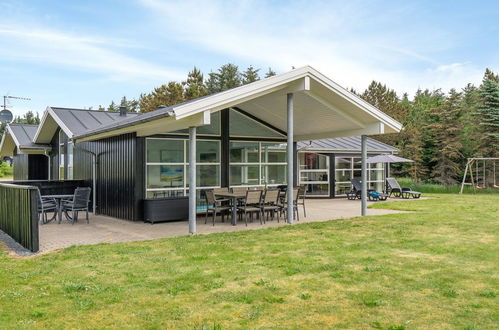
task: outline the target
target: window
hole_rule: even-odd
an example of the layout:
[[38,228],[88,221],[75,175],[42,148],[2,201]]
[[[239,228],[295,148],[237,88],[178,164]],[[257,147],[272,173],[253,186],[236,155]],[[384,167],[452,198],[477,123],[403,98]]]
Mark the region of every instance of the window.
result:
[[234,141],[230,143],[230,164],[229,183],[231,186],[242,185],[277,185],[286,183],[286,170],[287,152],[285,143],[251,142],[242,142]]
[[275,137],[282,138],[283,135],[259,122],[235,110],[231,109],[229,113],[230,122],[229,127],[230,136],[241,137]]
[[[344,195],[351,190],[351,185],[350,180],[353,178],[361,178],[361,158],[357,157],[335,157],[335,164],[336,168],[335,173],[335,196]],[[382,163],[368,164],[367,173],[367,182],[369,189],[373,189],[379,191],[384,191],[384,182],[385,170]]]
[[73,179],[73,157],[74,145],[72,142],[68,142],[67,145],[67,170],[66,179],[71,180]]
[[[188,180],[189,158],[189,154],[188,141],[184,139],[148,138],[146,141],[146,152],[147,156],[146,163],[146,192],[147,198],[177,197],[187,195],[189,184]],[[198,140],[196,145],[197,171],[197,185],[198,189],[203,189],[216,187],[220,187],[220,141]],[[198,199],[201,204],[203,200]]]
[[59,146],[59,179],[63,181],[66,177],[65,176],[65,170],[66,150],[66,145],[67,137],[63,131],[59,130],[58,138]]
[[[221,112],[219,111],[214,113],[213,114],[212,112],[210,122],[212,123],[209,125],[197,127],[197,135],[210,135],[219,136],[221,133]],[[172,134],[189,134],[189,130],[187,129],[181,129],[183,130],[179,130],[169,133]]]
[[307,152],[301,152],[298,154],[299,168],[299,184],[305,184],[307,188],[307,195],[316,196],[329,196],[329,156]]

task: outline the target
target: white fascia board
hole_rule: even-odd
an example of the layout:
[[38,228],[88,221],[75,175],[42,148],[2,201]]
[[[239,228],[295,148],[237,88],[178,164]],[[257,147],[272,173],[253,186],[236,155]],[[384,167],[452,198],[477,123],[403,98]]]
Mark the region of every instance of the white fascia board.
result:
[[[39,125],[36,133],[34,139],[34,143],[41,143],[38,141],[39,137],[39,136],[43,129],[45,125],[47,119],[49,115],[63,131],[68,137],[71,140],[74,136],[73,132],[71,131],[57,115],[54,110],[50,107],[47,107],[44,113],[41,121]],[[44,142],[43,140],[42,143]]]
[[228,108],[263,95],[288,88],[287,92],[296,92],[310,89],[310,83],[309,79],[305,79],[307,73],[306,66],[283,74],[260,80],[256,82],[225,91],[190,103],[173,108],[176,117],[179,119],[186,117],[195,113],[208,110],[217,111]]
[[8,126],[7,124],[6,128],[9,133],[9,134],[13,140],[17,148],[21,147],[20,146],[20,144],[12,130],[9,124]]

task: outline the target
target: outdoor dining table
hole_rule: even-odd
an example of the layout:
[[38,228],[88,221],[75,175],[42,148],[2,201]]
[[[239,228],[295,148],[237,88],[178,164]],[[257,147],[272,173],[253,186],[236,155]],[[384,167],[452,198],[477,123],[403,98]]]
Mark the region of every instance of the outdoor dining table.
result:
[[226,192],[218,192],[214,194],[216,195],[214,196],[219,197],[231,199],[232,205],[232,212],[231,223],[233,226],[237,225],[237,203],[239,199],[242,199],[246,197],[246,192],[232,193]]
[[74,195],[72,194],[58,194],[53,195],[43,195],[42,198],[50,199],[54,199],[56,203],[57,214],[58,222],[61,223],[62,219],[62,200],[65,199],[69,199],[73,198]]

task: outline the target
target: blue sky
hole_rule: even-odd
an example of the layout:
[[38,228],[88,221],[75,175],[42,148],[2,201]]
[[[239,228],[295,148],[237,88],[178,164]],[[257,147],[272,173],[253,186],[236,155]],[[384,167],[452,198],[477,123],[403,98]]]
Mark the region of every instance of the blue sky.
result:
[[91,107],[105,106],[124,95],[132,99],[170,80],[182,80],[194,65],[206,73],[230,61],[244,68],[251,64],[266,71],[269,66],[279,73],[287,71],[293,66],[311,65],[343,86],[362,90],[374,79],[387,84],[399,92],[413,93],[417,88],[460,88],[469,82],[479,84],[485,67],[499,70],[499,1],[491,1],[225,1],[103,0],[99,1],[0,1],[0,90],[2,94],[30,97],[32,101],[11,101],[9,108],[19,115],[29,109],[42,113],[46,106]]

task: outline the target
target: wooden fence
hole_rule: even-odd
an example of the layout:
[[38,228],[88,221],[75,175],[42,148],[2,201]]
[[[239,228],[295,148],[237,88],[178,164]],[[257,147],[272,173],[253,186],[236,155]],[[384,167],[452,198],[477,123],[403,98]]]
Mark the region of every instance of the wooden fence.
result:
[[39,248],[38,207],[38,193],[35,186],[11,184],[0,183],[0,229],[6,233],[24,247],[33,252],[38,252]]

